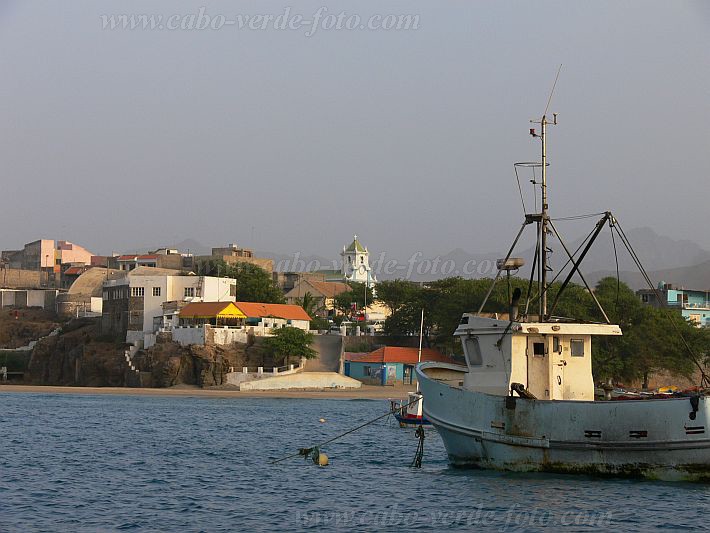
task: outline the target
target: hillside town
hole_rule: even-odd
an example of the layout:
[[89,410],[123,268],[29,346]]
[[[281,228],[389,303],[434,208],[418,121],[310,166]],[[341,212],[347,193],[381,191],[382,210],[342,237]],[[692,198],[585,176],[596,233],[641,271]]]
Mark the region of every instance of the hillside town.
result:
[[[387,308],[373,298],[377,280],[369,265],[369,251],[356,237],[339,252],[341,269],[292,272],[275,271],[273,260],[255,256],[253,251],[233,244],[212,248],[212,255],[193,255],[189,251],[170,248],[157,248],[148,253],[129,253],[100,256],[73,242],[42,239],[26,244],[22,249],[2,251],[0,306],[20,323],[26,315],[22,310],[41,309],[57,317],[57,322],[90,322],[96,337],[114,342],[119,346],[127,377],[124,384],[137,385],[153,383],[138,364],[143,353],[158,344],[188,347],[219,347],[250,346],[284,328],[295,328],[308,334],[317,348],[317,358],[329,360],[313,367],[344,375],[345,348],[341,339],[333,343],[336,337],[373,336],[382,332],[382,325],[388,314]],[[230,276],[229,268],[239,268],[272,286],[267,301],[261,301]],[[262,363],[250,370],[243,360],[239,369],[232,364],[217,383],[244,386],[244,382],[261,377],[266,371]],[[19,364],[1,364],[3,380],[44,382],[32,373],[31,351]],[[370,302],[358,304],[357,300],[338,305],[337,299],[345,297],[359,284],[371,295]],[[304,359],[282,368],[280,372],[304,370]],[[48,380],[76,384],[81,382],[78,369],[75,376]],[[277,365],[267,369],[270,374],[279,373]],[[306,387],[299,381],[284,386]],[[416,363],[416,351],[410,358],[410,365]],[[345,384],[351,387],[360,385],[351,380]],[[331,340],[319,341],[321,336],[329,336]]]
[[[20,323],[25,316],[23,310],[40,309],[55,317],[54,323],[84,322],[95,337],[112,342],[120,363],[110,379],[93,378],[92,383],[117,383],[130,386],[149,386],[158,383],[151,353],[174,345],[175,350],[207,347],[214,367],[217,348],[226,360],[210,383],[241,388],[271,387],[304,388],[329,386],[358,387],[362,384],[412,384],[415,379],[413,368],[419,360],[455,361],[457,349],[451,346],[428,347],[432,329],[427,329],[426,349],[417,351],[418,323],[399,329],[391,324],[400,322],[398,315],[387,321],[397,307],[386,299],[391,282],[384,282],[385,297],[377,297],[378,279],[370,263],[370,251],[356,236],[337,253],[340,269],[289,271],[275,270],[273,259],[257,257],[253,250],[232,244],[212,248],[210,255],[195,255],[186,250],[164,247],[145,253],[128,253],[98,256],[78,244],[63,240],[40,239],[24,245],[21,249],[1,251],[0,306]],[[670,308],[687,322],[699,328],[710,328],[710,292],[662,283],[657,288],[636,290],[636,298],[645,306]],[[247,348],[240,358],[228,356],[240,347],[258,346],[287,327],[301,330],[315,349],[310,362],[305,356],[285,363],[286,358],[247,357]],[[38,377],[36,353],[13,346],[17,356],[9,363],[0,360],[1,379],[19,382],[81,384],[81,364],[87,365],[86,358],[75,360],[74,375]],[[288,374],[300,374],[279,384],[263,379]],[[254,275],[267,290],[253,291]],[[205,379],[187,379],[190,384],[205,386]],[[331,372],[318,380],[308,372]],[[26,339],[41,346],[43,339]],[[425,288],[427,283],[410,283]]]

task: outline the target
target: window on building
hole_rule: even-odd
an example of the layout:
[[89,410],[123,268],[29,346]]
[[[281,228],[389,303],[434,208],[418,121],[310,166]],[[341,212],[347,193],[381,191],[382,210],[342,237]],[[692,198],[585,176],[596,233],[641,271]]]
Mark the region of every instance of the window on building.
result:
[[236,284],[231,284],[230,287],[230,296],[236,297],[237,293],[236,286]]
[[193,287],[185,287],[184,292],[184,297],[187,298],[194,297],[195,295],[195,288]]
[[571,356],[576,357],[584,357],[584,339],[572,339],[570,342],[570,346]]
[[144,295],[144,287],[131,287],[131,296],[134,297],[143,297]]
[[152,291],[152,295],[156,297],[157,297],[161,296],[161,287],[153,287]]
[[372,371],[371,366],[364,366],[363,369],[363,374],[366,376],[370,376],[372,375]]
[[545,355],[545,346],[544,342],[533,342],[533,356],[538,357],[544,357]]

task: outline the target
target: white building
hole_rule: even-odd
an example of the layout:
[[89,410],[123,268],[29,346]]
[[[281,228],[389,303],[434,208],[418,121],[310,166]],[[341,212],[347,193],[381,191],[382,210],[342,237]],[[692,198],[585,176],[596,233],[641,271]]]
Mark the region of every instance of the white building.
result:
[[103,300],[102,331],[118,333],[125,332],[126,342],[141,345],[156,332],[154,324],[160,322],[159,317],[163,317],[163,304],[167,302],[196,302],[207,301],[214,302],[227,301],[234,302],[236,293],[236,280],[228,278],[188,275],[180,275],[152,272],[165,269],[152,269],[148,267],[139,267],[120,279],[106,280],[103,285]]
[[356,234],[351,244],[347,247],[343,247],[343,251],[341,252],[342,262],[341,272],[346,281],[366,283],[368,287],[373,287],[377,281],[369,263],[369,252],[367,248],[360,243]]

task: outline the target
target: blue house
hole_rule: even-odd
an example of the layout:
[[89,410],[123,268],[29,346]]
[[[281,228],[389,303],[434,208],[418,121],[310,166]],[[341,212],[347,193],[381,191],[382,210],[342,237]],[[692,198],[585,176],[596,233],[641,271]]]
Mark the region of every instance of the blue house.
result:
[[[390,385],[397,383],[411,384],[416,382],[416,376],[413,370],[418,361],[418,348],[385,346],[369,353],[345,353],[344,369],[345,375],[369,384]],[[452,358],[442,354],[435,350],[426,348],[422,350],[421,360],[454,363]]]
[[683,317],[699,327],[710,327],[710,290],[695,290],[679,288],[667,283],[661,282],[657,290],[662,300],[658,301],[656,294],[652,289],[643,289],[636,292],[643,303],[657,307],[666,306],[672,309],[679,311]]

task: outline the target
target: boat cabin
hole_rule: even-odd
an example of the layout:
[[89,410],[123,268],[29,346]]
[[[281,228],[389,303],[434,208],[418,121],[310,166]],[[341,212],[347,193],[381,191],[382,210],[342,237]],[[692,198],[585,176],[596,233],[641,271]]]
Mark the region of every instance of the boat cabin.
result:
[[542,400],[594,400],[591,355],[591,339],[593,335],[622,335],[619,325],[598,324],[542,322],[513,322],[477,316],[473,314],[464,314],[455,334],[461,340],[468,368],[462,385],[468,390],[497,395],[509,395],[512,384],[519,383],[536,398]]

